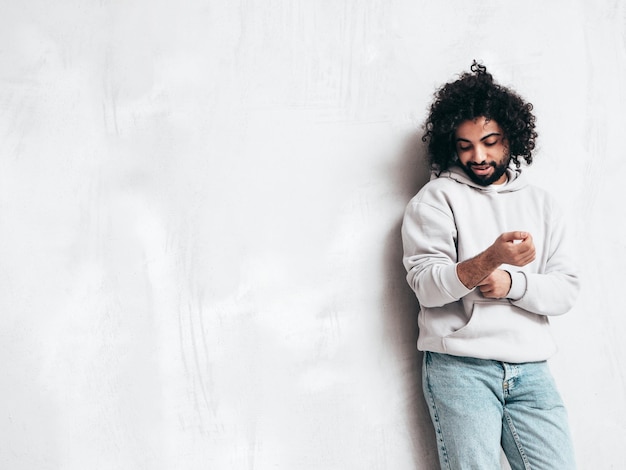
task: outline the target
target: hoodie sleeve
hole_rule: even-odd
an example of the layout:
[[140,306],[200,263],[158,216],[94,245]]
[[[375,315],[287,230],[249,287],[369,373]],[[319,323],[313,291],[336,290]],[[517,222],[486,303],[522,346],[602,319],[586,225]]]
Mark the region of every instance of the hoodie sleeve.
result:
[[544,269],[540,272],[522,272],[526,279],[526,289],[520,299],[511,301],[512,304],[534,313],[542,315],[560,315],[569,311],[573,306],[579,291],[579,276],[573,260],[572,249],[566,231],[563,214],[558,213],[552,220],[551,225],[548,229],[547,238],[547,258]]
[[402,235],[404,255],[403,262],[407,272],[407,280],[423,307],[439,307],[458,300],[472,291],[464,286],[458,278],[456,271],[457,258],[456,245],[456,239],[457,233],[454,221],[451,215],[429,204],[415,200],[410,202],[406,209],[402,226]]

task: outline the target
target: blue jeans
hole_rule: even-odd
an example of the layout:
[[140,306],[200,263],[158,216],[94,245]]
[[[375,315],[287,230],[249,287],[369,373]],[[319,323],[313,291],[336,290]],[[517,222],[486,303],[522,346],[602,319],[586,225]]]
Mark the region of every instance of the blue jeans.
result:
[[500,448],[502,448],[513,470],[571,470],[575,468],[573,448],[568,428],[567,415],[546,362],[514,364],[435,353],[425,351],[423,369],[423,387],[436,433],[441,469],[458,470],[464,469],[487,470],[500,469]]

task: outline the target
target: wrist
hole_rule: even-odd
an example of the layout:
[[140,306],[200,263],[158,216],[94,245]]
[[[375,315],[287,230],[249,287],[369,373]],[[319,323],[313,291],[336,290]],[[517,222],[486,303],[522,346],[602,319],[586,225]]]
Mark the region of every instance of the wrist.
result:
[[498,254],[497,249],[494,245],[490,245],[483,253],[486,262],[495,269],[502,264],[503,264],[503,260],[499,259],[501,258]]
[[487,249],[475,257],[457,264],[457,276],[464,286],[468,289],[472,289],[475,287],[502,264],[495,258],[488,248]]

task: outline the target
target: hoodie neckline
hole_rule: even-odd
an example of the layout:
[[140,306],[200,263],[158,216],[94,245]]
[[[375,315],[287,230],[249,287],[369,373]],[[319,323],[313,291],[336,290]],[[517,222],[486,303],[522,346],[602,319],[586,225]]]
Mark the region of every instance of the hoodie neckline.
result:
[[498,185],[493,184],[488,186],[481,186],[470,179],[463,170],[463,169],[457,166],[454,166],[438,175],[434,172],[431,179],[439,177],[440,178],[448,178],[477,190],[484,192],[503,193],[517,191],[527,186],[526,178],[522,175],[522,170],[517,168],[508,167],[506,171],[507,177],[508,179],[506,183]]

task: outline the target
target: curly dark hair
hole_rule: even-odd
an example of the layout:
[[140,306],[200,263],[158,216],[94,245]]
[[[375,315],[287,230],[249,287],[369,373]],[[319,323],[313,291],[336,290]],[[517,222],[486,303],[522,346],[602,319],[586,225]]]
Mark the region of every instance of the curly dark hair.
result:
[[462,122],[480,117],[495,121],[501,127],[508,142],[509,153],[516,167],[520,168],[520,156],[528,164],[532,164],[532,154],[537,136],[535,129],[535,117],[532,113],[533,105],[526,102],[515,92],[494,82],[492,75],[488,73],[485,66],[474,61],[470,72],[464,72],[456,81],[445,84],[435,94],[435,99],[431,106],[429,115],[424,125],[425,131],[422,140],[428,143],[429,160],[432,170],[442,172],[457,162],[455,142],[455,131]]

